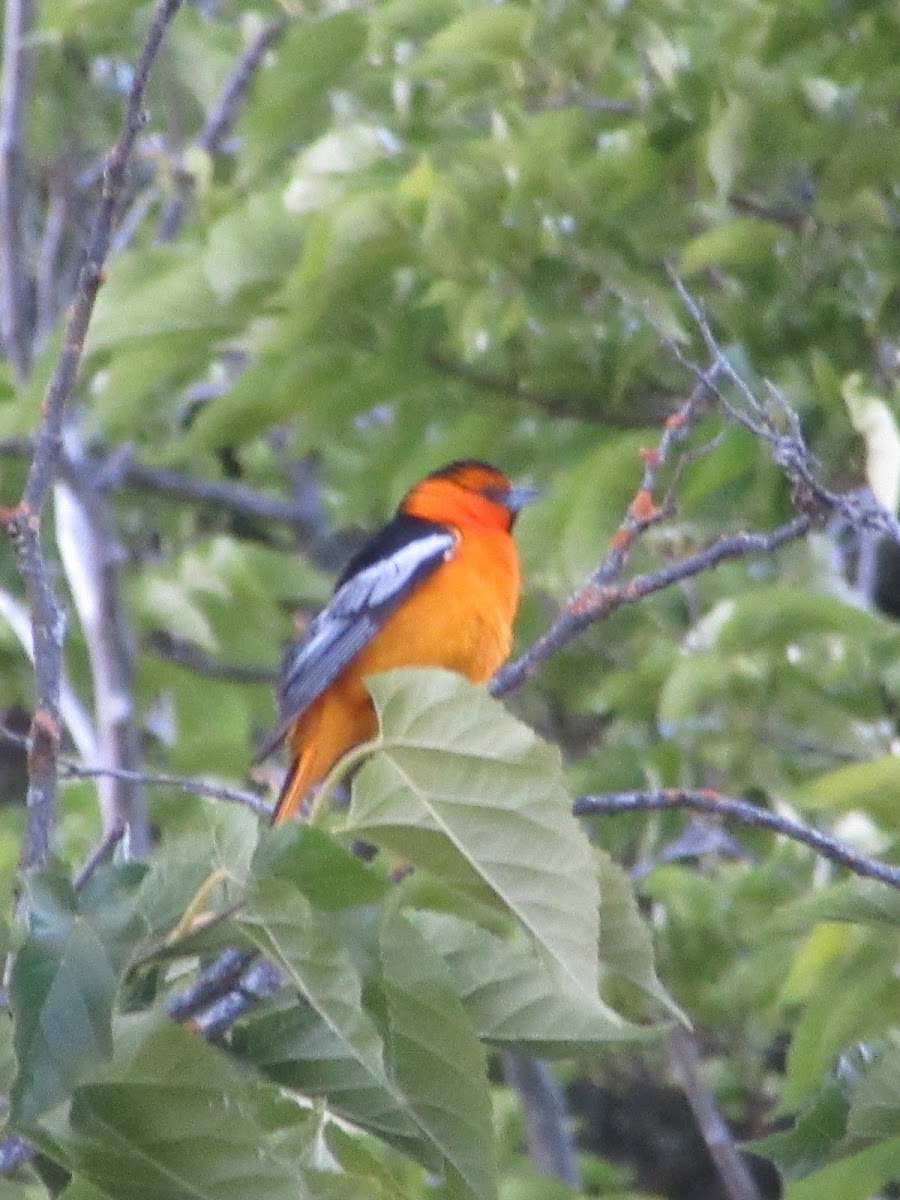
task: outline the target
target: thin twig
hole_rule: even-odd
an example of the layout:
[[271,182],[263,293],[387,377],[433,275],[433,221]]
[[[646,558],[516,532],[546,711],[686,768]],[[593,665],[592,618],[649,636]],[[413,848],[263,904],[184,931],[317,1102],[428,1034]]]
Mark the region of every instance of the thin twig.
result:
[[198,138],[198,145],[210,155],[218,153],[231,130],[247,97],[252,80],[270,50],[287,29],[288,21],[281,17],[264,24],[243,49],[217,103],[207,115],[203,128]]
[[171,469],[151,466],[138,462],[126,453],[121,453],[101,468],[103,486],[119,485],[159,493],[175,499],[201,503],[265,521],[282,523],[294,527],[302,536],[308,533],[309,514],[306,507],[298,503],[270,496],[242,484],[196,478]]
[[573,813],[578,816],[606,815],[611,816],[632,812],[685,809],[740,822],[745,825],[765,829],[808,846],[819,855],[836,863],[861,877],[876,880],[900,890],[900,868],[857,853],[831,836],[791,818],[779,815],[745,800],[728,797],[707,789],[697,790],[669,788],[618,793],[580,796],[573,803]]
[[494,695],[501,695],[513,690],[532,677],[541,663],[556,653],[587,627],[604,619],[621,606],[638,602],[646,596],[716,567],[725,562],[759,553],[768,554],[790,542],[804,537],[814,525],[810,516],[801,515],[767,533],[740,532],[722,537],[700,551],[618,585],[605,586],[597,582],[598,571],[571,597],[554,623],[520,658],[500,670],[493,678],[489,688]]
[[221,661],[207,654],[190,642],[175,637],[166,631],[154,630],[145,638],[144,645],[149,653],[199,675],[241,684],[275,684],[279,672],[273,668],[245,666]]
[[59,688],[64,630],[63,616],[51,584],[41,546],[41,517],[44,503],[55,474],[60,451],[65,406],[74,387],[95,299],[101,283],[117,206],[135,139],[145,120],[143,105],[149,73],[166,31],[184,0],[158,0],[130,87],[120,133],[106,158],[103,187],[64,333],[64,342],[44,399],[41,422],[22,498],[16,508],[6,513],[9,532],[15,546],[32,619],[36,693],[29,758],[28,812],[21,854],[22,869],[46,862],[55,807],[59,734]]
[[[62,720],[82,760],[89,764],[94,765],[100,762],[97,739],[90,714],[63,671],[60,678],[60,709]],[[0,588],[0,615],[5,619],[20,642],[29,658],[33,660],[32,631],[30,615],[26,606],[20,600]]]
[[7,357],[19,382],[27,378],[31,362],[30,282],[25,258],[22,225],[25,194],[25,125],[31,69],[32,52],[28,42],[33,17],[32,0],[6,0],[3,36],[2,73],[2,91],[0,95],[0,240],[0,327]]
[[[139,734],[134,719],[134,641],[121,592],[118,566],[122,553],[118,546],[114,522],[106,497],[95,488],[93,472],[88,469],[74,433],[67,438],[67,451],[61,465],[61,478],[57,484],[55,508],[57,542],[88,650],[101,763],[134,773],[141,761]],[[108,775],[98,781],[104,838],[121,829],[127,836],[128,851],[141,856],[151,845],[150,827],[139,784]]]
[[750,196],[733,193],[728,196],[728,203],[739,212],[746,213],[765,221],[779,225],[798,235],[815,222],[811,211],[798,208],[790,208],[785,205],[767,205]]
[[[264,522],[288,525],[303,539],[328,539],[328,532],[323,529],[323,514],[313,514],[308,499],[301,497],[285,500],[236,482],[204,479],[171,469],[145,464],[135,459],[132,447],[125,445],[116,448],[107,458],[92,459],[92,470],[98,488],[107,491],[119,487],[155,493],[176,500],[200,504]],[[24,458],[34,454],[34,442],[29,437],[13,437],[0,439],[0,457]]]
[[530,112],[556,111],[570,109],[580,109],[587,112],[629,116],[640,114],[639,104],[621,98],[585,93],[574,90],[568,94],[557,98],[527,103],[526,110]]
[[703,1077],[700,1058],[694,1035],[679,1025],[669,1031],[667,1038],[670,1062],[679,1080],[704,1142],[716,1167],[728,1200],[760,1200],[758,1188],[737,1146],[731,1130],[721,1114],[712,1093]]
[[[282,35],[289,24],[286,19],[277,19],[266,23],[243,49],[217,103],[208,113],[203,127],[197,139],[197,146],[210,156],[217,155],[231,130],[246,99],[254,76],[265,59],[267,53]],[[157,237],[162,241],[168,241],[177,236],[183,222],[186,208],[192,194],[192,182],[189,174],[181,172],[181,181],[176,193],[167,203],[160,218]]]
[[[668,463],[674,447],[684,439],[706,404],[707,380],[702,380],[667,419],[655,448],[642,449],[643,470],[638,489],[610,543],[606,557],[581,587],[570,597],[560,616],[546,633],[517,661],[501,669],[488,685],[493,695],[501,695],[518,686],[533,673],[539,663],[559,649],[586,626],[603,618],[622,603],[629,602],[626,589],[612,586],[622,573],[637,541],[649,529],[671,515],[674,509],[674,494],[683,464],[679,463],[661,504],[654,497],[662,469]],[[608,603],[613,605],[608,609],[602,606]]]
[[117,778],[146,787],[155,786],[171,787],[186,793],[242,805],[262,817],[270,819],[274,808],[255,793],[214,783],[200,778],[179,776],[174,774],[132,771],[106,766],[89,766],[63,761],[59,765],[60,776],[64,778],[97,779],[107,777]]
[[[673,354],[718,401],[731,420],[745,428],[770,448],[773,460],[781,469],[793,487],[795,505],[803,512],[814,512],[820,520],[840,512],[856,530],[868,529],[883,535],[900,544],[900,522],[880,504],[867,488],[839,494],[826,487],[817,477],[815,459],[804,438],[798,414],[773,384],[766,383],[767,404],[759,399],[719,346],[703,309],[674,271],[668,270],[671,280],[701,335],[710,360],[710,366],[705,369],[690,360],[670,338],[663,339]],[[743,406],[739,408],[725,393],[718,382],[723,379],[733,384]],[[780,417],[780,425],[773,415],[773,407]]]
[[[870,878],[900,889],[900,868],[859,854],[831,836],[791,818],[779,815],[745,800],[725,796],[708,789],[696,790],[672,788],[580,796],[573,801],[572,811],[577,816],[613,816],[631,812],[685,809],[767,830],[807,845],[818,854],[862,877]],[[105,775],[125,776],[146,786],[168,786],[187,793],[243,805],[263,817],[271,817],[272,807],[255,793],[214,783],[198,778],[158,773],[126,772],[106,767],[89,767],[63,761],[59,771],[66,778],[95,778]]]
[[75,890],[81,890],[87,883],[99,867],[111,856],[126,833],[125,825],[117,827],[111,827],[105,833],[102,839],[87,857],[72,877],[72,885]]
[[543,1174],[560,1180],[579,1191],[583,1183],[574,1140],[566,1108],[565,1096],[549,1064],[542,1060],[515,1051],[504,1051],[501,1056],[504,1076],[508,1084],[515,1089],[522,1104],[526,1127],[526,1136],[529,1155],[535,1167]]

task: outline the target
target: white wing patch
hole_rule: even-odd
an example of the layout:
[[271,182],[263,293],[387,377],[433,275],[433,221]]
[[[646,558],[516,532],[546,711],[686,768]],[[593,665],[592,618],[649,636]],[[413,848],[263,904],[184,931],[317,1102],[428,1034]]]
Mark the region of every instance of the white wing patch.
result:
[[290,648],[284,659],[279,690],[281,723],[270,745],[278,744],[288,729],[362,649],[406,596],[451,556],[456,544],[456,535],[448,529],[437,530],[415,537],[384,558],[358,571],[345,581],[315,620],[305,638]]

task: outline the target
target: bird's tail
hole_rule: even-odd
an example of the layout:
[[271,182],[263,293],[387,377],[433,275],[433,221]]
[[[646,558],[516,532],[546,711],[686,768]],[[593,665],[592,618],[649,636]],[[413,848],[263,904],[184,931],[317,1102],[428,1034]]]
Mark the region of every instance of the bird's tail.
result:
[[317,757],[314,746],[311,742],[291,763],[274,809],[271,823],[276,824],[290,818],[302,807],[317,779],[318,769]]

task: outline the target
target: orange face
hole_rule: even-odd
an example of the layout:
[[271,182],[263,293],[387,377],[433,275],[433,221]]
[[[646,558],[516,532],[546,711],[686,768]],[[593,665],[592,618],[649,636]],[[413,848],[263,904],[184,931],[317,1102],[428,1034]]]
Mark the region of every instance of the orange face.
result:
[[488,463],[475,460],[462,460],[437,470],[409,491],[400,507],[403,512],[430,520],[457,525],[478,525],[510,530],[521,507],[535,497],[535,493],[530,489],[514,487],[502,471]]

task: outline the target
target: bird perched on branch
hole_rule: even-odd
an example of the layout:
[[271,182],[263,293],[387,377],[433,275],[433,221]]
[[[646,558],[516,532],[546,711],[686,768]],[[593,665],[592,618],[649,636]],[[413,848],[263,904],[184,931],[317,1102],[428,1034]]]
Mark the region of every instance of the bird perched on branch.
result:
[[371,674],[409,665],[451,668],[476,683],[486,682],[509,654],[520,589],[519,556],[510,532],[519,510],[537,496],[533,489],[513,485],[500,469],[482,461],[464,460],[437,470],[409,490],[391,521],[354,556],[338,580],[333,596],[304,637],[289,648],[283,660],[278,690],[280,723],[262,752],[264,756],[286,739],[292,759],[273,817],[275,823],[292,816],[347,750],[375,735],[378,721],[364,681]]

